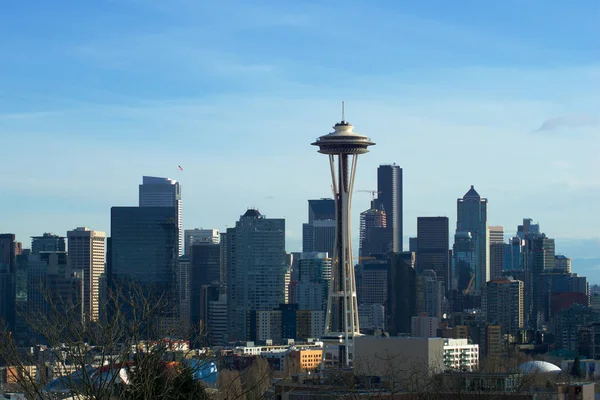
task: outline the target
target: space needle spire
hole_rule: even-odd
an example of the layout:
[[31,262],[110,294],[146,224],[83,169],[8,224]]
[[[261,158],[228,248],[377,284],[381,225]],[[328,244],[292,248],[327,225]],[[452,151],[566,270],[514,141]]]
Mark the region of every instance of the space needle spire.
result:
[[344,110],[344,105],[342,101],[342,121],[334,125],[334,131],[317,139],[312,145],[319,147],[319,153],[328,154],[332,179],[332,186],[336,212],[336,224],[334,249],[332,257],[332,272],[329,291],[325,328],[325,334],[322,339],[325,345],[325,366],[351,366],[353,355],[353,338],[360,335],[351,235],[351,202],[358,155],[367,153],[369,146],[375,145],[369,138],[353,131],[353,126],[345,121]]

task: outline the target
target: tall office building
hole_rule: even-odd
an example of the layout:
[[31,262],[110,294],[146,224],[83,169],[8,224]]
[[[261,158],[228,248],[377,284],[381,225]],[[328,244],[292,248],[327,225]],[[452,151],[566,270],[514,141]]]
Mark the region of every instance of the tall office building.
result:
[[387,236],[386,223],[386,214],[381,205],[379,209],[375,208],[375,201],[371,201],[371,208],[360,213],[360,221],[359,256],[362,258],[377,254],[386,254],[388,245],[386,240]]
[[350,366],[352,362],[354,336],[360,334],[351,236],[351,200],[357,163],[358,155],[368,153],[368,147],[375,144],[367,137],[353,131],[353,126],[342,117],[342,121],[334,125],[334,131],[317,139],[312,145],[319,147],[319,153],[328,155],[334,196],[336,216],[335,241],[333,252],[332,277],[330,286],[325,330],[328,343],[325,344],[325,352],[332,362],[341,365]]
[[523,218],[523,225],[518,225],[517,230],[517,236],[521,239],[525,239],[528,237],[532,237],[541,233],[539,224],[533,224],[533,219],[527,218]]
[[449,219],[446,217],[417,217],[417,239],[416,268],[418,273],[422,273],[425,270],[433,270],[438,279],[442,281],[445,287],[444,291],[449,290],[450,282],[449,238]]
[[149,296],[161,297],[168,302],[169,311],[160,317],[164,323],[179,321],[177,273],[178,245],[178,223],[176,209],[172,207],[111,207],[111,235],[109,249],[111,256],[107,272],[110,289],[119,286],[126,291],[129,284],[139,285]]
[[515,334],[522,330],[524,326],[524,285],[522,281],[504,279],[502,280],[494,280],[487,282],[482,301],[482,307],[486,314],[487,321],[492,324],[500,326],[503,334]]
[[181,188],[178,181],[167,178],[143,176],[143,182],[139,187],[139,207],[171,207],[175,209],[176,219],[178,234],[178,246],[177,251],[178,256],[183,255],[184,246],[183,239],[182,210],[182,203]]
[[523,254],[525,243],[524,239],[517,236],[513,236],[508,242],[505,246],[505,250],[504,269],[507,271],[522,271],[524,268],[523,258]]
[[395,164],[379,165],[377,172],[377,181],[378,197],[376,203],[378,209],[381,205],[386,214],[386,229],[388,233],[388,251],[399,252],[403,252],[403,187],[402,168]]
[[387,297],[386,318],[386,324],[387,330],[392,337],[402,333],[411,333],[411,317],[417,315],[417,283],[415,267],[415,254],[411,252],[403,252],[401,253],[392,253],[388,261]]
[[[219,244],[209,243],[198,243],[191,246],[190,257],[190,323],[193,328],[197,328],[201,322],[204,327],[210,329],[207,325],[208,319],[208,301],[217,301],[220,285],[220,278],[221,250]],[[216,296],[205,296],[211,294],[216,291]]]
[[184,232],[184,244],[185,242],[184,254],[190,256],[191,246],[197,244],[202,244],[206,243],[213,244],[219,244],[220,240],[220,235],[219,230],[215,229],[208,229],[197,228],[193,229],[186,229]]
[[16,288],[16,274],[17,270],[16,257],[16,243],[14,234],[0,234],[0,324],[5,323],[9,331],[15,330],[16,314],[15,304]]
[[333,252],[335,237],[335,203],[333,199],[322,199],[308,200],[308,223],[303,224],[303,252],[327,252],[331,258]]
[[505,269],[504,263],[505,261],[505,254],[504,231],[503,226],[489,226],[489,247],[490,269],[490,279],[494,280],[502,278],[502,273]]
[[477,263],[476,242],[470,232],[457,232],[454,238],[454,242],[452,254],[452,303],[454,311],[461,311],[465,308],[469,308],[471,302],[467,296],[473,296],[475,284]]
[[327,253],[317,252],[303,253],[299,255],[298,265],[299,273],[299,282],[296,283],[293,290],[293,303],[297,303],[300,310],[319,310],[325,312],[327,307],[328,289],[331,277],[331,258],[329,258]]
[[555,270],[555,244],[554,239],[548,238],[544,233],[530,233],[525,235],[525,243],[524,256],[526,276],[527,276],[525,289],[528,294],[526,308],[527,319],[531,327],[537,328],[542,326],[548,319],[547,307],[545,306],[549,294],[544,284],[542,274]]
[[67,232],[68,246],[68,269],[71,271],[82,271],[83,285],[83,294],[84,316],[87,321],[97,321],[99,317],[100,297],[100,291],[99,284],[101,276],[105,273],[105,233],[100,231],[94,231],[84,227],[79,227],[75,229]]
[[423,295],[424,303],[424,311],[431,317],[436,317],[441,320],[443,309],[443,302],[445,295],[445,287],[443,281],[438,278],[436,272],[433,270],[425,270],[420,273],[423,280],[423,285],[424,291]]
[[235,227],[227,229],[227,249],[226,253],[227,283],[228,331],[230,340],[246,340],[248,331],[247,320],[248,310],[274,310],[281,304],[285,302],[285,279],[286,269],[285,236],[285,219],[268,219],[256,209],[248,209],[245,214],[241,216]]
[[38,254],[44,251],[66,251],[65,237],[59,236],[52,233],[45,233],[41,236],[34,236],[30,238],[32,239],[31,252],[33,254]]
[[472,185],[469,191],[463,197],[457,200],[457,227],[456,232],[469,232],[474,240],[475,244],[476,265],[474,270],[475,276],[473,290],[476,293],[480,293],[483,289],[490,276],[489,241],[487,215],[487,199],[481,197],[477,192]]

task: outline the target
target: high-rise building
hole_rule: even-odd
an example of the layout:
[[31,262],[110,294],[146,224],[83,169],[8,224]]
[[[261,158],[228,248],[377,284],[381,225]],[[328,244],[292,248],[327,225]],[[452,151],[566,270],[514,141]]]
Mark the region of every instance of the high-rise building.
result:
[[[201,322],[206,329],[208,320],[208,301],[218,301],[218,295],[220,284],[220,259],[221,253],[219,244],[207,243],[199,243],[191,246],[190,255],[190,323],[193,328],[197,328]],[[216,291],[216,299],[212,296],[206,296],[208,287],[214,287],[213,292]]]
[[517,236],[511,238],[505,246],[505,252],[504,269],[507,271],[522,271],[524,267],[523,260],[523,252],[525,243],[524,240]]
[[386,214],[386,229],[388,233],[388,251],[399,252],[403,252],[403,185],[402,168],[395,164],[379,165],[377,172],[377,183],[378,197],[376,203],[378,209],[381,205]]
[[286,264],[285,241],[285,219],[268,219],[256,209],[248,209],[245,214],[241,216],[235,227],[227,229],[226,249],[227,285],[228,330],[229,340],[246,340],[248,331],[247,320],[248,311],[257,310],[273,310],[285,301],[285,284]]
[[184,241],[185,245],[184,254],[190,256],[191,247],[192,245],[204,243],[215,244],[219,244],[220,240],[220,235],[218,229],[208,229],[197,228],[193,229],[186,229],[184,232]]
[[504,263],[505,261],[505,255],[504,230],[503,226],[489,226],[489,247],[490,269],[490,280],[502,279],[502,273],[505,269]]
[[299,275],[299,280],[294,288],[293,302],[298,304],[300,310],[317,310],[326,311],[328,294],[328,289],[331,277],[331,261],[327,253],[317,252],[313,252],[305,253],[301,253],[298,261]]
[[111,235],[109,249],[111,256],[110,261],[107,265],[107,273],[109,288],[121,288],[126,291],[131,284],[138,286],[151,298],[155,296],[169,302],[169,312],[161,317],[165,323],[179,321],[179,311],[178,302],[179,298],[177,281],[178,237],[178,223],[176,209],[172,207],[111,207]]
[[16,314],[15,304],[16,288],[16,274],[17,270],[16,257],[16,243],[14,234],[0,234],[0,324],[5,323],[9,331],[15,330]]
[[[67,253],[63,251],[42,251],[37,254],[31,254],[27,255],[26,278],[26,293],[25,308],[29,321],[39,318],[42,322],[46,318],[51,321],[68,321],[72,323],[82,323],[84,318],[83,297],[83,288],[82,271],[69,271],[67,267]],[[27,334],[26,341],[28,345],[47,344],[45,335],[40,334],[39,328],[29,322],[25,324],[24,330]]]
[[44,251],[66,251],[65,238],[51,233],[45,233],[41,236],[34,236],[30,238],[32,239],[31,252],[33,254],[38,254]]
[[470,232],[475,244],[475,248],[476,264],[474,269],[475,275],[474,284],[472,290],[476,293],[480,293],[489,279],[490,275],[489,242],[487,214],[487,199],[481,197],[477,192],[472,185],[469,191],[463,197],[457,200],[457,227],[456,232]]
[[416,253],[418,248],[418,238],[416,237],[410,237],[409,240],[409,251],[412,252]]
[[87,321],[97,321],[99,317],[100,297],[100,289],[99,284],[101,276],[105,273],[105,233],[100,231],[94,231],[84,227],[79,227],[75,229],[67,232],[68,246],[68,269],[71,271],[82,271],[83,285],[83,296],[84,316]]
[[449,219],[446,217],[417,217],[417,233],[416,271],[420,273],[425,270],[433,270],[438,278],[443,282],[446,291],[449,289],[450,281],[449,239]]
[[190,309],[191,305],[191,301],[190,296],[191,296],[190,277],[190,257],[184,254],[184,255],[178,258],[177,271],[177,279],[179,302],[179,316],[184,332],[190,332],[191,313]]
[[303,252],[325,252],[332,256],[333,252],[335,237],[335,203],[333,199],[322,199],[308,200],[308,223],[303,224]]
[[517,236],[521,239],[525,239],[528,237],[532,237],[537,235],[541,233],[539,224],[533,224],[533,219],[527,218],[523,218],[523,225],[518,225],[517,232]]
[[178,256],[183,255],[184,246],[183,239],[182,210],[182,203],[181,188],[179,182],[168,178],[143,176],[143,182],[139,187],[139,207],[167,207],[175,209],[176,221],[178,233],[177,252]]
[[563,255],[555,255],[555,270],[565,273],[571,273],[571,259]]
[[360,227],[359,256],[362,258],[377,254],[386,254],[388,250],[388,243],[386,243],[387,234],[386,225],[386,214],[381,205],[379,209],[375,208],[375,201],[371,201],[371,208],[360,213]]
[[[357,163],[358,155],[368,153],[368,147],[375,144],[367,137],[353,131],[353,126],[342,117],[342,121],[334,125],[334,132],[320,137],[311,145],[319,146],[319,152],[329,156],[336,213],[335,244],[333,251],[332,276],[329,291],[329,296],[325,330],[328,339],[325,345],[326,357],[330,357],[331,362],[341,365],[350,366],[352,362],[354,336],[360,334],[352,247],[351,232],[351,200]],[[398,218],[398,206],[391,211],[394,217]],[[394,193],[388,193],[387,185],[384,195],[390,196]],[[389,182],[385,179],[381,179],[384,184]]]
[[415,254],[411,252],[403,252],[401,253],[392,253],[388,261],[388,277],[387,281],[388,287],[387,292],[386,323],[387,330],[392,337],[402,333],[411,333],[411,317],[417,315],[417,287],[415,265]]
[[440,321],[441,319],[443,311],[444,291],[445,289],[443,281],[437,278],[435,271],[431,270],[423,270],[421,274],[423,281],[423,287],[424,291],[423,295],[424,305],[424,310],[430,317],[437,317]]
[[525,284],[525,290],[528,295],[526,298],[526,310],[527,320],[531,327],[540,327],[547,321],[548,317],[547,309],[548,295],[543,279],[542,274],[555,270],[555,244],[554,239],[549,238],[543,233],[525,234],[524,263],[527,278]]
[[524,285],[522,281],[504,279],[502,280],[495,280],[487,282],[482,301],[488,322],[500,326],[503,334],[516,334],[524,328]]
[[387,300],[388,261],[386,257],[380,255],[379,259],[364,260],[357,267],[356,273],[357,289],[358,304],[377,304],[383,306]]

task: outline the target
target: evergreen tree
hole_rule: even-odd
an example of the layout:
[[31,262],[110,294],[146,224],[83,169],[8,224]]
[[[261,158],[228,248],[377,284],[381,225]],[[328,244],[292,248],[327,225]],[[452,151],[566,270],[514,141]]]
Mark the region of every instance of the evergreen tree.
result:
[[581,369],[581,365],[580,358],[581,357],[577,356],[574,361],[573,364],[571,371],[571,375],[576,378],[581,378],[583,377],[583,373]]

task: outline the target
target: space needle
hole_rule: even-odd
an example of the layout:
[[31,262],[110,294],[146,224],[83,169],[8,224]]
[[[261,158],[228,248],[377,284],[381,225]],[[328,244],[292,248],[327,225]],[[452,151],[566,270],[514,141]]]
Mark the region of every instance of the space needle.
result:
[[354,183],[358,155],[367,153],[369,146],[376,145],[369,138],[353,131],[353,126],[344,119],[344,103],[342,103],[342,121],[335,124],[334,131],[317,139],[312,145],[319,147],[318,153],[329,155],[329,160],[333,185],[332,185],[336,214],[335,242],[332,258],[332,270],[325,323],[325,335],[321,338],[325,346],[325,367],[332,366],[352,366],[354,336],[360,336],[351,235],[351,201]]

